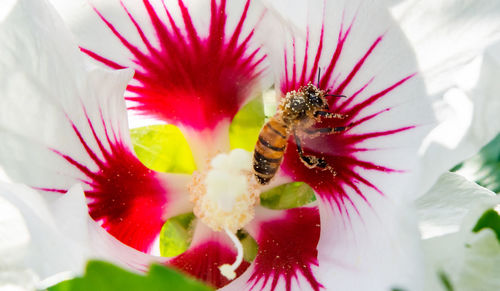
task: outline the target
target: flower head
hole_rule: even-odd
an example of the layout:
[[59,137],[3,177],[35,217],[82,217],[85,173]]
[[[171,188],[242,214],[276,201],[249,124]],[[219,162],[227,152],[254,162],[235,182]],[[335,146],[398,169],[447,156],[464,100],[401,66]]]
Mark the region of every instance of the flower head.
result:
[[[83,185],[91,217],[124,245],[120,247],[141,258],[138,262],[122,254],[121,260],[137,268],[146,268],[163,224],[171,217],[191,211],[190,194],[195,204],[195,214],[199,217],[189,249],[180,255],[163,261],[218,287],[252,289],[359,289],[418,288],[418,254],[413,247],[417,238],[402,230],[413,223],[407,221],[408,189],[416,182],[417,148],[432,123],[432,115],[411,49],[384,7],[369,1],[297,2],[286,15],[272,4],[249,1],[144,1],[139,4],[125,2],[87,5],[89,23],[100,28],[89,34],[81,27],[80,50],[97,62],[112,69],[133,68],[136,72],[133,78],[129,70],[110,71],[85,67],[64,25],[43,1],[19,0],[11,15],[2,25],[2,49],[0,73],[6,80],[1,89],[0,160],[12,177],[51,196],[65,193],[75,182]],[[293,209],[273,210],[258,205],[255,182],[223,171],[227,166],[220,156],[229,152],[228,125],[238,111],[267,82],[267,71],[274,72],[277,99],[310,83],[333,95],[343,95],[347,98],[329,98],[327,115],[315,118],[312,126],[297,127],[284,138],[287,143],[278,174],[269,187],[292,181],[303,181],[316,191],[317,202]],[[159,173],[145,167],[134,154],[128,132],[125,104],[122,97],[126,87],[125,97],[134,103],[130,109],[180,126],[193,150],[199,174],[189,194],[190,175]],[[218,268],[242,259],[233,249],[234,231],[242,226],[260,245],[255,260],[233,265],[237,278],[229,281]],[[255,206],[255,217],[234,225],[219,219],[222,212],[236,209],[243,205],[237,214],[249,214]],[[306,166],[304,156],[317,157],[329,167]],[[237,171],[245,171],[249,159],[235,158]],[[22,110],[30,112],[26,121],[18,118]],[[233,183],[238,193],[230,192],[224,183]],[[221,200],[220,191],[227,191],[230,201]],[[233,242],[226,234],[215,231],[222,228],[232,234]],[[302,4],[307,15],[299,14]],[[21,22],[21,32],[13,28]]]

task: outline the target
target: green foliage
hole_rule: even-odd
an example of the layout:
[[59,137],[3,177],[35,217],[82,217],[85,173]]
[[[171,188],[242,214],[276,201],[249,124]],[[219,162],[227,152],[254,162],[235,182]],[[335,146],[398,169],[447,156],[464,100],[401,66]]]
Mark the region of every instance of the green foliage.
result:
[[135,274],[103,261],[90,261],[87,266],[85,276],[62,282],[47,289],[50,291],[86,291],[91,290],[100,291],[115,290],[140,291],[144,290],[153,291],[167,290],[200,291],[205,291],[214,290],[209,287],[174,270],[160,265],[151,265],[149,272],[145,275]]
[[451,171],[455,171],[467,177],[471,178],[480,185],[496,193],[500,193],[500,134],[488,144],[482,148],[480,152],[474,156],[460,164],[454,167]]
[[500,242],[500,216],[498,212],[493,209],[489,209],[480,217],[477,223],[473,229],[473,233],[474,231],[476,233],[485,228],[489,228],[493,230],[494,231],[499,242]]
[[151,169],[159,172],[180,173],[184,173],[191,174],[196,168],[193,156],[189,146],[185,138],[179,129],[173,125],[152,125],[131,130],[131,138],[135,152],[140,161],[146,166]]
[[234,118],[230,126],[229,133],[230,145],[232,149],[239,148],[244,149],[248,151],[253,152],[260,131],[264,123],[265,118],[262,98],[259,97],[254,99],[241,108]]
[[160,254],[165,257],[172,257],[180,254],[187,250],[190,244],[192,237],[193,227],[192,223],[195,217],[193,213],[188,213],[173,217],[167,220],[163,226],[160,232]]
[[445,272],[441,271],[437,273],[440,281],[444,287],[446,291],[453,291],[454,289],[448,276]]
[[302,182],[293,182],[276,187],[272,189],[261,194],[261,205],[268,208],[273,209],[287,209],[292,208],[299,207],[314,201],[316,197],[312,188],[306,184]]
[[238,237],[243,247],[244,251],[244,260],[250,262],[252,262],[255,258],[257,254],[258,249],[258,245],[254,238],[248,234],[245,230],[239,230],[237,233],[237,237]]

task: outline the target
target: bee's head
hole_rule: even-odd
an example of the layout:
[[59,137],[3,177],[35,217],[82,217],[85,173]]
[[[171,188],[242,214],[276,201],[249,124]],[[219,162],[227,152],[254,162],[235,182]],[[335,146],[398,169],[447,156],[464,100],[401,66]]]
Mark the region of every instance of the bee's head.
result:
[[328,104],[324,98],[324,96],[323,98],[324,92],[323,92],[315,86],[310,84],[310,85],[305,88],[305,96],[307,100],[308,103],[313,110],[324,109],[328,109]]
[[324,91],[320,90],[315,86],[310,83],[306,86],[302,87],[297,91],[292,91],[287,93],[282,105],[283,111],[283,118],[287,121],[285,122],[289,122],[311,118],[319,110],[328,110],[328,104],[324,97]]

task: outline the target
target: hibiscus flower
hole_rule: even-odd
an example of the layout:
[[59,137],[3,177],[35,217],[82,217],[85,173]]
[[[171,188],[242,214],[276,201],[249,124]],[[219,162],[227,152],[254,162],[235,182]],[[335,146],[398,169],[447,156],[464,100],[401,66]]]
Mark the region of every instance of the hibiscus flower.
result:
[[[384,7],[369,1],[343,1],[314,3],[298,2],[286,12],[295,22],[282,22],[281,13],[254,1],[187,1],[93,4],[79,34],[81,51],[98,63],[113,69],[133,68],[137,73],[126,70],[112,72],[94,67],[86,67],[72,38],[54,11],[44,1],[18,0],[1,24],[0,160],[9,176],[40,191],[51,201],[78,183],[82,184],[90,216],[122,244],[108,237],[100,246],[111,243],[119,260],[135,268],[144,269],[148,261],[154,259],[183,270],[216,287],[251,289],[293,289],[386,290],[392,288],[419,289],[421,280],[417,230],[408,207],[418,180],[418,147],[432,124],[432,115],[412,50]],[[242,226],[259,244],[255,261],[235,263],[236,279],[227,278],[220,269],[241,256],[241,250],[235,251],[233,231],[218,232],[208,226],[200,214],[189,249],[175,258],[151,258],[161,227],[171,217],[192,211],[189,195],[208,195],[207,177],[217,167],[215,159],[227,159],[232,168],[249,170],[250,159],[231,158],[227,128],[237,112],[269,83],[268,73],[274,74],[277,99],[310,83],[345,98],[329,98],[329,110],[343,118],[320,118],[313,128],[345,127],[343,131],[334,134],[322,133],[301,137],[305,154],[323,158],[329,166],[329,170],[308,167],[300,160],[295,139],[290,137],[278,175],[270,184],[270,188],[292,181],[304,181],[316,192],[317,202],[296,208],[276,211],[250,203],[256,210],[241,213],[251,218]],[[148,169],[135,156],[131,145],[123,94],[126,87],[125,97],[134,104],[130,109],[178,126],[182,130],[192,149],[200,179],[188,175],[160,173]],[[226,180],[217,184],[234,183],[229,172]],[[211,200],[221,207],[222,196]],[[103,236],[96,236],[94,244],[99,244]],[[188,184],[200,186],[190,192]]]

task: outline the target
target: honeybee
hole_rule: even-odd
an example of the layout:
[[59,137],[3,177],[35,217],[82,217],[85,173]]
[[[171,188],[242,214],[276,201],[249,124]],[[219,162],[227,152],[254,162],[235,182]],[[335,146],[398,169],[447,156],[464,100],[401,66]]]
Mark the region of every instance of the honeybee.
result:
[[336,95],[328,94],[328,91],[322,90],[310,82],[308,85],[300,87],[297,91],[289,91],[281,101],[276,114],[265,124],[261,130],[254,150],[253,165],[256,178],[261,185],[266,185],[273,178],[281,163],[285,152],[290,135],[293,135],[296,143],[298,153],[302,161],[307,167],[312,168],[317,167],[327,169],[329,166],[323,158],[304,154],[299,136],[297,134],[298,131],[311,135],[321,133],[332,133],[341,132],[346,130],[346,126],[329,128],[310,128],[320,117],[333,118],[345,118],[340,114],[330,113],[326,96],[345,97],[344,95]]

